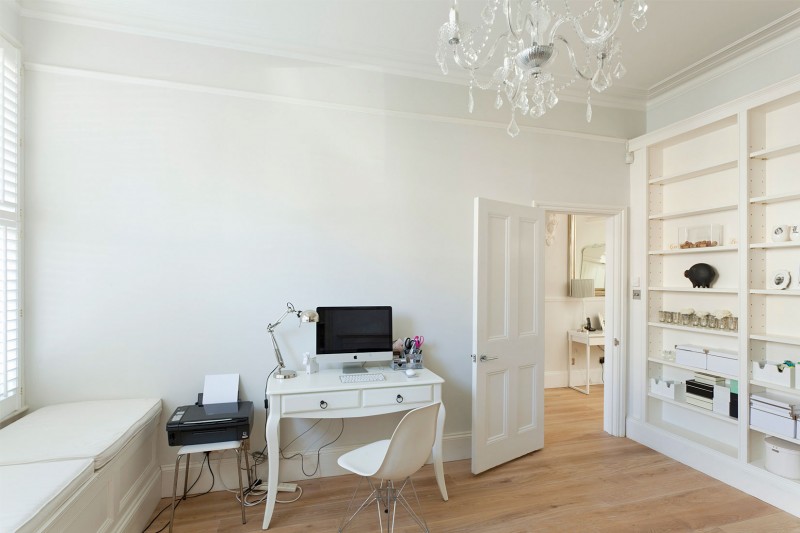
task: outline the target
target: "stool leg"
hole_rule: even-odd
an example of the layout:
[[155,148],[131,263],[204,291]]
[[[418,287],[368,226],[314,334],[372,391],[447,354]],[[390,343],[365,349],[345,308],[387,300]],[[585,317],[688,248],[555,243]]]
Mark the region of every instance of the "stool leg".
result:
[[176,500],[177,486],[178,478],[180,463],[182,456],[178,455],[176,459],[174,478],[173,488],[172,503],[171,513],[169,525],[169,532],[172,533],[174,519]]
[[236,450],[237,456],[237,467],[239,486],[239,493],[241,505],[242,521],[243,525],[246,523],[245,510],[244,494],[243,489],[241,467],[241,454],[242,450],[241,447]]
[[186,500],[187,496],[188,488],[188,481],[189,469],[190,455],[192,454],[186,454],[185,468],[184,491],[182,500]]

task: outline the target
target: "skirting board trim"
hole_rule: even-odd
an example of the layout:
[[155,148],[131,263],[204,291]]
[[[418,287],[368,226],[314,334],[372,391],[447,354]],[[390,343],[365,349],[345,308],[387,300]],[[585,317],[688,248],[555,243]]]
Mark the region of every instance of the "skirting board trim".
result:
[[722,454],[692,441],[681,437],[650,424],[629,417],[626,422],[627,437],[662,454],[671,458],[793,515],[800,517],[800,485],[792,480],[786,479],[755,466]]
[[[322,449],[320,456],[320,464],[314,476],[308,477],[303,473],[299,457],[291,460],[280,459],[280,481],[293,481],[342,475],[350,473],[338,467],[337,460],[339,456],[364,444]],[[238,481],[236,471],[236,457],[232,452],[221,457],[217,454],[212,454],[211,465],[215,475],[213,491],[238,488]],[[443,436],[443,458],[445,462],[471,458],[471,432],[461,432]],[[161,498],[172,497],[175,466],[174,462],[168,465],[161,465]],[[207,467],[203,466],[202,474],[191,494],[207,491],[211,481]],[[202,454],[196,454],[190,463],[189,472],[189,482],[190,486],[200,473]],[[303,450],[306,471],[315,471],[317,450]],[[257,466],[257,476],[265,482],[267,478],[267,462]],[[185,459],[181,461],[177,492],[182,495],[184,475],[183,470]],[[244,476],[243,483],[248,482]]]
[[[567,379],[567,371],[546,371],[544,377],[544,384],[545,388],[564,388],[568,386]],[[585,370],[573,370],[572,375],[572,384],[580,387],[585,384]],[[592,369],[590,372],[590,381],[591,385],[602,385],[602,369]]]

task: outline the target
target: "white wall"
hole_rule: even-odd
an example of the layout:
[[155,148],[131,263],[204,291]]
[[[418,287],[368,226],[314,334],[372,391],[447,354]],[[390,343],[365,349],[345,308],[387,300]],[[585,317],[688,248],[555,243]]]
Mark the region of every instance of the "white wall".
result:
[[[445,378],[446,438],[462,439],[469,434],[473,197],[480,196],[528,205],[533,201],[624,205],[628,196],[624,141],[526,130],[515,140],[494,124],[442,118],[427,107],[451,94],[452,85],[407,81],[385,75],[262,58],[257,55],[26,19],[26,293],[27,389],[30,406],[89,398],[155,396],[164,399],[164,419],[176,406],[192,402],[208,373],[240,372],[242,397],[256,402],[257,416],[253,449],[262,448],[264,379],[275,363],[265,326],[279,317],[289,300],[300,309],[325,305],[378,304],[394,306],[396,335],[425,334],[427,364]],[[313,350],[314,327],[298,328],[289,320],[277,331],[288,365],[298,367],[303,352]],[[378,424],[349,423],[340,444],[362,443],[382,436],[397,417],[384,417]],[[169,466],[175,457],[161,435],[160,462]],[[306,426],[286,424],[282,436],[286,443]]]
[[19,12],[20,8],[17,0],[0,0],[0,35],[16,44],[21,43],[21,36]]

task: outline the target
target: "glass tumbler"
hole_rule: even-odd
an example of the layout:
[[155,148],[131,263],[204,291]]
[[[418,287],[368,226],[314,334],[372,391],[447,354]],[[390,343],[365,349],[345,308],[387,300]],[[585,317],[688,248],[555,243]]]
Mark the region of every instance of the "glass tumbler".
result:
[[666,312],[662,310],[657,312],[659,313],[658,314],[659,322],[663,322],[662,323],[666,321]]

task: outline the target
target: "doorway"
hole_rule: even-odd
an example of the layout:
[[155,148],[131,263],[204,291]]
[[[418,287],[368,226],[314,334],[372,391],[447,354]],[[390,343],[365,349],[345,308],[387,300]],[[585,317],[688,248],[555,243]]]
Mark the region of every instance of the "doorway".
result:
[[[603,396],[603,430],[615,436],[625,436],[625,403],[627,352],[624,341],[626,333],[627,249],[626,243],[627,227],[626,208],[548,204],[538,204],[546,213],[546,245],[545,342],[546,350],[545,373],[545,389],[567,387],[569,383],[586,389],[596,402],[598,394]],[[590,364],[586,363],[587,343],[573,342],[570,353],[568,332],[578,330],[588,319],[591,328],[596,330],[588,347]],[[571,295],[573,280],[582,280],[584,291]],[[591,294],[587,293],[585,285],[589,279],[593,280]],[[583,222],[596,226],[580,233]],[[582,335],[575,335],[573,341],[582,339]],[[583,261],[582,251],[586,253],[587,261]],[[581,392],[569,391],[580,397]],[[601,277],[599,265],[604,265]],[[602,332],[601,338],[595,338]]]

